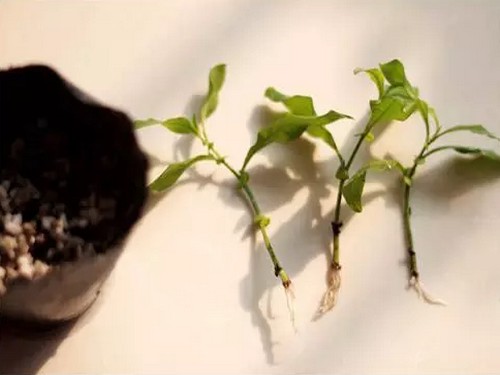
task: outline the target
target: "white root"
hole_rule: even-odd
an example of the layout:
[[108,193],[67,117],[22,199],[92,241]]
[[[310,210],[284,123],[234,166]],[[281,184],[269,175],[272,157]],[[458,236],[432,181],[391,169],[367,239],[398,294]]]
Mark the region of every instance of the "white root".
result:
[[294,309],[295,294],[293,288],[293,284],[290,283],[286,288],[285,286],[285,294],[286,298],[287,306],[290,316],[290,320],[293,328],[295,332],[297,332],[295,316],[295,307]]
[[318,319],[324,314],[332,309],[336,304],[338,297],[339,292],[341,285],[341,269],[338,267],[330,267],[328,271],[327,279],[327,283],[328,287],[322,298],[317,314]]
[[431,295],[425,290],[423,285],[418,278],[419,277],[412,276],[409,281],[409,288],[415,290],[419,298],[426,302],[427,303],[431,304],[436,305],[446,306],[448,304],[446,302],[440,299],[436,298]]

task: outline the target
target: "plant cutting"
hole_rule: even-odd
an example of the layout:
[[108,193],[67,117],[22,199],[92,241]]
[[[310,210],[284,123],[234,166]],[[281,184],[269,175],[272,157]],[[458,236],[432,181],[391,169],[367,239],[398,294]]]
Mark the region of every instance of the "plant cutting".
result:
[[[419,97],[418,89],[411,84],[407,78],[403,64],[398,60],[393,60],[385,64],[381,64],[378,68],[366,69],[358,69],[354,72],[366,72],[376,85],[379,93],[379,100],[370,102],[371,116],[366,127],[354,149],[345,167],[347,171],[362,141],[363,137],[369,140],[373,138],[370,134],[376,124],[393,120],[403,121],[415,112],[419,113],[425,126],[425,138],[421,149],[410,167],[404,167],[398,160],[376,160],[370,161],[346,180],[340,179],[342,194],[348,205],[356,212],[362,212],[362,195],[366,179],[366,173],[370,170],[395,170],[401,174],[403,187],[403,224],[407,256],[407,265],[409,277],[409,286],[416,291],[419,297],[428,303],[437,304],[445,304],[441,300],[433,298],[426,292],[421,283],[417,265],[417,256],[415,250],[411,225],[411,210],[410,197],[414,178],[418,168],[425,163],[427,158],[440,152],[450,150],[458,153],[500,161],[500,156],[492,150],[458,145],[444,145],[435,147],[435,142],[452,133],[459,132],[468,132],[499,141],[500,139],[480,124],[460,125],[447,128],[441,126],[435,110]],[[334,224],[334,253],[335,251],[335,239],[338,235],[340,205],[337,204]]]
[[248,167],[251,160],[255,155],[266,147],[274,143],[283,144],[299,138],[305,131],[312,134],[321,133],[324,126],[347,116],[334,111],[330,111],[322,115],[317,115],[312,106],[312,101],[299,97],[290,100],[289,105],[295,109],[294,113],[284,113],[270,124],[259,131],[256,142],[249,148],[241,168],[237,170],[222,155],[208,136],[205,125],[206,121],[217,108],[219,95],[225,81],[226,67],[223,63],[211,69],[209,75],[209,89],[199,113],[193,115],[190,119],[186,117],[179,117],[165,120],[149,119],[135,121],[136,129],[154,125],[160,125],[174,133],[192,136],[199,140],[206,149],[206,153],[195,156],[187,160],[171,164],[149,185],[150,189],[155,192],[162,192],[173,186],[186,170],[201,161],[206,161],[221,165],[234,176],[243,195],[251,205],[253,221],[261,236],[272,263],[275,276],[279,278],[286,294],[290,310],[292,311],[290,303],[293,296],[290,277],[282,266],[275,252],[268,233],[267,228],[270,223],[270,218],[264,215],[250,186],[250,174]]
[[[322,299],[318,312],[319,316],[334,307],[341,284],[340,239],[342,224],[342,199],[356,213],[362,212],[362,196],[368,172],[397,170],[402,174],[405,185],[404,205],[404,220],[405,234],[407,242],[408,264],[410,275],[410,284],[426,302],[436,302],[425,293],[420,283],[416,263],[416,259],[409,220],[410,215],[409,198],[411,184],[418,165],[423,164],[425,157],[440,151],[452,149],[460,153],[480,155],[490,158],[498,157],[493,151],[459,146],[444,146],[430,150],[428,149],[436,140],[449,133],[460,131],[467,131],[497,139],[481,125],[461,125],[442,131],[434,109],[419,97],[419,90],[408,81],[403,64],[396,59],[370,69],[355,69],[354,74],[366,73],[378,89],[378,99],[370,101],[370,112],[368,120],[362,132],[357,135],[358,139],[349,155],[345,156],[340,152],[331,133],[322,126],[310,126],[306,133],[324,141],[331,147],[338,159],[340,164],[335,176],[339,183],[333,220],[331,224],[333,248],[332,255],[327,277],[327,290]],[[404,168],[401,163],[394,159],[370,160],[351,175],[351,168],[364,142],[371,143],[374,139],[374,129],[394,121],[403,122],[415,113],[419,113],[423,119],[426,127],[426,139],[421,152],[412,167]],[[288,110],[290,115],[315,114],[311,97],[300,95],[288,96],[271,87],[266,90],[266,97],[272,101],[282,103]],[[430,122],[432,118],[437,126],[434,133],[430,135]]]
[[[375,127],[394,121],[404,121],[420,108],[417,103],[421,102],[418,96],[418,90],[407,83],[405,87],[399,84],[402,78],[398,76],[401,63],[395,59],[385,64],[381,64],[380,69],[356,69],[355,74],[362,72],[367,73],[377,86],[379,94],[378,100],[370,100],[370,116],[362,132],[357,135],[358,140],[351,152],[348,156],[342,155],[331,133],[325,127],[316,127],[309,129],[308,134],[324,141],[330,146],[338,158],[340,165],[335,176],[339,183],[333,220],[331,224],[333,245],[332,256],[327,277],[327,290],[323,297],[318,313],[322,314],[334,307],[341,284],[340,239],[342,224],[341,214],[342,208],[342,197],[354,212],[361,212],[361,197],[367,172],[390,170],[398,166],[394,160],[371,160],[350,177],[350,170],[363,143],[373,141],[374,137],[373,131]],[[305,111],[313,111],[312,101],[310,97],[299,95],[290,97],[281,93],[272,87],[266,91],[266,95],[271,101],[283,103],[292,114]],[[300,107],[295,103],[300,102]]]

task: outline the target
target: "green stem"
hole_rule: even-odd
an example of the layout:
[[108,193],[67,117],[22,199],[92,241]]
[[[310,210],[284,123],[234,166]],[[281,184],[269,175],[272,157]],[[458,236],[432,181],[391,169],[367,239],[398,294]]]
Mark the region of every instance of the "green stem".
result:
[[281,265],[276,255],[272,245],[265,225],[260,221],[257,222],[257,219],[262,217],[262,212],[256,200],[253,192],[247,182],[242,176],[242,174],[236,171],[214,147],[213,143],[209,142],[204,129],[202,133],[199,137],[207,148],[209,154],[214,157],[216,162],[223,165],[239,182],[246,198],[247,198],[252,208],[254,220],[258,226],[266,248],[274,267],[275,276],[280,278],[285,289],[289,288],[291,284],[291,281],[288,275]]
[[[339,186],[337,194],[336,203],[333,222],[331,223],[333,235],[333,254],[332,258],[331,267],[335,269],[340,269],[340,236],[341,228],[343,224],[341,220],[341,206],[343,190],[345,183],[346,179],[340,179]],[[341,159],[341,167],[343,166],[348,175],[348,173],[351,166],[363,142],[366,137],[371,131],[373,127],[372,123],[368,123],[365,128],[364,132],[360,136],[345,166]]]
[[405,181],[403,200],[403,220],[406,243],[406,247],[408,258],[408,271],[410,276],[418,279],[419,275],[417,263],[417,258],[414,246],[412,229],[411,226],[411,203],[410,205],[411,187],[413,184],[413,178],[416,173],[419,163],[423,159],[435,151],[427,151],[430,146],[439,136],[436,132],[430,139],[426,139],[425,143],[410,169],[408,169],[405,175],[407,178],[408,182]]
[[333,254],[331,266],[334,268],[340,268],[340,235],[342,223],[340,220],[341,208],[342,192],[345,180],[340,180],[339,187],[337,195],[335,211],[334,216],[334,220],[331,225],[332,225],[333,239]]

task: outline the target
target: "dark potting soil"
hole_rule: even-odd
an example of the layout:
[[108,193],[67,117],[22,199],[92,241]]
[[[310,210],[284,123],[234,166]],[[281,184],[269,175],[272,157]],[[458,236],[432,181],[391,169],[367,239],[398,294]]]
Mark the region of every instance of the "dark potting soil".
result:
[[66,81],[55,71],[45,66],[29,66],[0,71],[0,295],[3,282],[19,277],[32,278],[45,274],[48,265],[75,260],[84,255],[104,252],[124,239],[141,214],[147,193],[146,184],[147,159],[138,146],[130,119],[124,113],[95,103]]

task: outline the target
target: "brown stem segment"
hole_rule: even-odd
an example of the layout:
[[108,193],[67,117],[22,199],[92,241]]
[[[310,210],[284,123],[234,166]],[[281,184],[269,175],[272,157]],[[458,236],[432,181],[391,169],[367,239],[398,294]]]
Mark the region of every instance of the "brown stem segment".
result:
[[410,196],[410,192],[411,186],[405,183],[403,206],[404,228],[406,243],[408,259],[408,269],[410,277],[414,277],[418,279],[419,275],[418,271],[416,253],[414,249],[413,237],[411,227],[411,217]]

